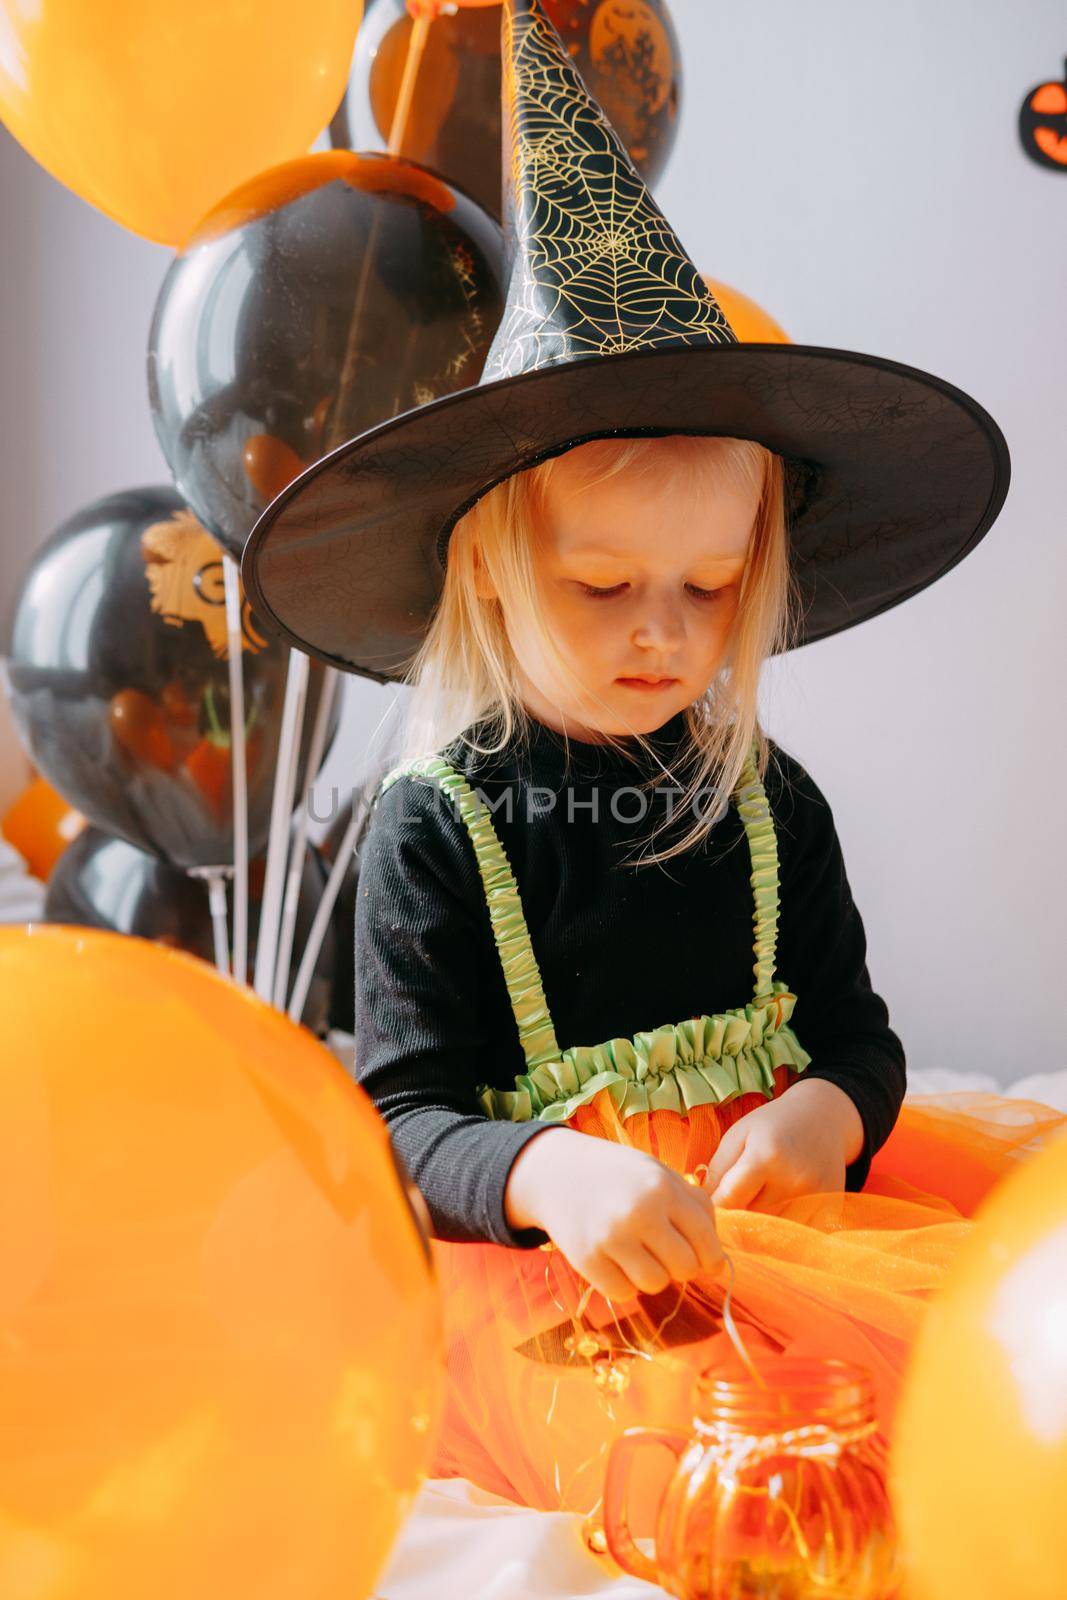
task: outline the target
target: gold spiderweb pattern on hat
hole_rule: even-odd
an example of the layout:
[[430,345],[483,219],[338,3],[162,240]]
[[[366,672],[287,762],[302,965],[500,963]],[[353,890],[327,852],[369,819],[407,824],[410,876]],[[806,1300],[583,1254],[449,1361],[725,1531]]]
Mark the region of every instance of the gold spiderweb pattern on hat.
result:
[[481,376],[484,383],[563,361],[619,354],[664,345],[737,343],[732,328],[581,79],[536,0],[505,7],[504,92],[510,148],[505,206],[514,254],[507,306]]

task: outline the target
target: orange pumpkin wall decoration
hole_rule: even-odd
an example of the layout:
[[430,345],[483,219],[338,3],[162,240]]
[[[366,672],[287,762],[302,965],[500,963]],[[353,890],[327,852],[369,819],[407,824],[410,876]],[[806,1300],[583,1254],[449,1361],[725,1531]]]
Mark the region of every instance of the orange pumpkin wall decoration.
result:
[[1067,174],[1067,61],[1065,61],[1064,81],[1052,81],[1041,83],[1028,92],[1019,110],[1019,136],[1026,153],[1039,164]]

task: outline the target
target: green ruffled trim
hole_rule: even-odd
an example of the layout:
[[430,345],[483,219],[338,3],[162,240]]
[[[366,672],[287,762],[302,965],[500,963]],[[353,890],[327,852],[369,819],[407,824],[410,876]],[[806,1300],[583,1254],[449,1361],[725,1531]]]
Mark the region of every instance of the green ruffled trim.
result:
[[493,1120],[563,1122],[607,1088],[623,1118],[661,1108],[683,1113],[700,1104],[722,1104],[747,1092],[773,1096],[775,1070],[782,1066],[799,1075],[812,1060],[787,1024],[797,998],[784,982],[774,980],[779,913],[777,837],[769,802],[758,776],[754,742],[733,795],[746,831],[752,867],[755,999],[745,1006],[591,1046],[559,1050],[514,876],[486,805],[480,803],[464,776],[436,754],[394,768],[382,781],[383,790],[403,774],[424,775],[448,794],[470,833],[527,1067],[511,1091],[480,1084],[476,1092],[485,1114]]
[[383,789],[405,773],[425,775],[440,786],[458,810],[470,834],[484,886],[491,923],[528,1070],[557,1059],[561,1054],[542,984],[542,980],[526,924],[517,885],[501,841],[495,831],[488,806],[481,802],[464,777],[438,756],[428,756],[394,769],[382,780]]
[[775,1090],[775,1070],[781,1066],[801,1074],[811,1059],[788,1024],[797,997],[781,981],[773,983],[770,998],[762,1005],[751,1004],[711,1016],[701,1016],[595,1046],[580,1046],[565,1050],[559,1058],[517,1078],[514,1092],[481,1084],[476,1092],[485,1115],[494,1120],[564,1122],[603,1090],[608,1090],[622,1118],[661,1109],[685,1114],[696,1105],[720,1105],[743,1094],[761,1092],[770,1100]]
[[752,868],[750,879],[754,900],[754,1004],[773,991],[772,983],[775,966],[779,911],[779,868],[776,832],[768,799],[755,767],[755,745],[743,768],[740,782],[734,792],[734,799],[746,830]]

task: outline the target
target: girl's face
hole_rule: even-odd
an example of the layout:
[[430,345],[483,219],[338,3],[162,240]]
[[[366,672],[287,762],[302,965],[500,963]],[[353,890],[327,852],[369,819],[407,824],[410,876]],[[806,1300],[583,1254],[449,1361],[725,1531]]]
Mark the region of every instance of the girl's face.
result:
[[[575,447],[561,457],[547,487],[546,516],[534,543],[535,570],[543,596],[543,620],[578,683],[556,670],[526,617],[505,617],[525,707],[539,721],[581,741],[600,742],[600,736],[651,732],[706,693],[723,663],[758,505],[758,492],[723,484],[712,493],[700,474],[642,476],[626,470],[596,484],[587,484],[603,456],[587,454],[595,445]],[[664,679],[658,687],[642,686],[641,679]]]

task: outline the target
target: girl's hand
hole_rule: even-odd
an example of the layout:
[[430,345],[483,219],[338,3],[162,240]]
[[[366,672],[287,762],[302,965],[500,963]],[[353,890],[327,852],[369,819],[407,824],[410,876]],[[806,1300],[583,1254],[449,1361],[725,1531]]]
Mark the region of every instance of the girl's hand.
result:
[[857,1159],[863,1147],[865,1133],[858,1111],[848,1094],[827,1080],[801,1078],[777,1098],[745,1115],[726,1132],[710,1165],[705,1182],[715,1206],[760,1210],[797,1196],[844,1190],[847,1164]]
[[505,1209],[511,1226],[543,1228],[571,1264],[599,1292],[612,1301],[629,1301],[639,1293],[658,1294],[673,1281],[683,1282],[700,1273],[717,1269],[723,1260],[707,1191],[691,1184],[651,1155],[566,1128],[540,1134],[525,1146],[512,1166],[505,1195]]

